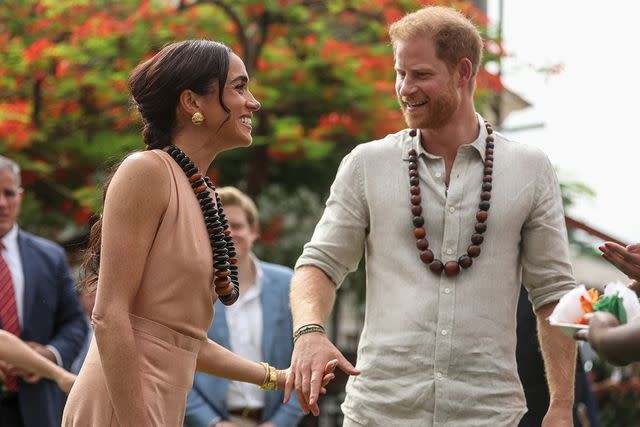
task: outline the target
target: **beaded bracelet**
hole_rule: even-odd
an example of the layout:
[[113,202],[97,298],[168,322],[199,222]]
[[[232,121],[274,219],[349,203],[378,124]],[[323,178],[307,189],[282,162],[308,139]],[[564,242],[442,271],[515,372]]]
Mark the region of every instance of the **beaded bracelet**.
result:
[[294,332],[293,337],[293,343],[295,344],[300,337],[305,334],[317,332],[324,334],[327,334],[323,326],[319,324],[307,324],[300,327]]

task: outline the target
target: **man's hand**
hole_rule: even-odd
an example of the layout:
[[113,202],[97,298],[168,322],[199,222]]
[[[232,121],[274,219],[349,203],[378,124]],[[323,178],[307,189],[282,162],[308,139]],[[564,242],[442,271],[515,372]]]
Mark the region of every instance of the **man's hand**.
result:
[[633,280],[640,281],[640,243],[629,245],[625,247],[613,242],[606,242],[598,248],[602,253],[602,257],[608,261]]
[[300,337],[296,342],[292,356],[291,372],[287,379],[285,389],[285,401],[288,400],[294,387],[302,410],[305,415],[311,412],[315,417],[319,415],[318,399],[326,372],[325,371],[333,359],[337,359],[337,367],[349,375],[356,375],[360,373],[322,333],[309,333]]
[[572,410],[573,400],[568,401],[554,402],[553,399],[540,427],[574,427]]

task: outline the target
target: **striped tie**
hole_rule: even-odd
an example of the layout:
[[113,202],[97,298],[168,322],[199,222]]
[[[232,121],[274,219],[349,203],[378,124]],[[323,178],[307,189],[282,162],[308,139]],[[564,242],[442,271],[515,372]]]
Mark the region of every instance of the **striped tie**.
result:
[[[18,318],[17,308],[13,283],[10,271],[1,252],[4,248],[4,244],[0,241],[0,321],[2,324],[2,329],[19,337],[21,333]],[[7,376],[5,380],[5,385],[8,390],[12,391],[16,391],[18,386],[16,376]]]

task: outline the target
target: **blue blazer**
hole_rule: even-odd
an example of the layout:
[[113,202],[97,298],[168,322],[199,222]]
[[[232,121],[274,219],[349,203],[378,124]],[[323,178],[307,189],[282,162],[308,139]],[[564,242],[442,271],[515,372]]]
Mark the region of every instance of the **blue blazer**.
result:
[[[87,330],[83,310],[78,300],[75,288],[75,283],[64,251],[59,245],[21,230],[18,231],[18,242],[24,277],[24,296],[23,321],[21,327],[21,338],[25,341],[34,341],[44,345],[52,345],[59,351],[64,367],[68,369],[82,346]],[[59,427],[65,399],[63,394],[54,382],[47,380],[42,380],[32,385],[20,380],[18,399],[25,427]]]
[[[262,346],[263,360],[279,369],[289,368],[293,348],[292,335],[292,322],[289,304],[289,289],[292,272],[290,268],[258,261],[263,273],[262,291],[260,296],[263,309],[263,327]],[[193,387],[187,400],[185,427],[209,427],[212,420],[219,418],[229,420],[229,413],[225,405],[229,382],[228,380],[198,372],[195,376]],[[282,404],[284,392],[266,392],[261,422],[271,422],[280,427],[292,427],[297,425],[303,415],[296,399],[293,395],[288,404]],[[217,301],[215,307],[214,323],[208,333],[209,338],[230,350],[229,331],[224,312],[226,306]]]

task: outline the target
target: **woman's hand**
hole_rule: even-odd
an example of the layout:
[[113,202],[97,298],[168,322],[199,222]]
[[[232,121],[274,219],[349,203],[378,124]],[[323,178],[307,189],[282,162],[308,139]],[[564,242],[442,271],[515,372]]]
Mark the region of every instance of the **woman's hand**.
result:
[[602,253],[602,257],[608,261],[625,274],[631,279],[636,281],[640,281],[640,243],[632,244],[625,247],[619,244],[612,242],[606,242],[598,248]]
[[[321,394],[326,394],[326,390],[325,386],[332,380],[335,378],[335,369],[339,360],[333,359],[326,364],[322,381]],[[277,370],[277,390],[284,390],[286,381],[291,374],[291,368],[287,368],[286,370]],[[289,396],[285,396],[284,403],[287,403],[289,399]]]

